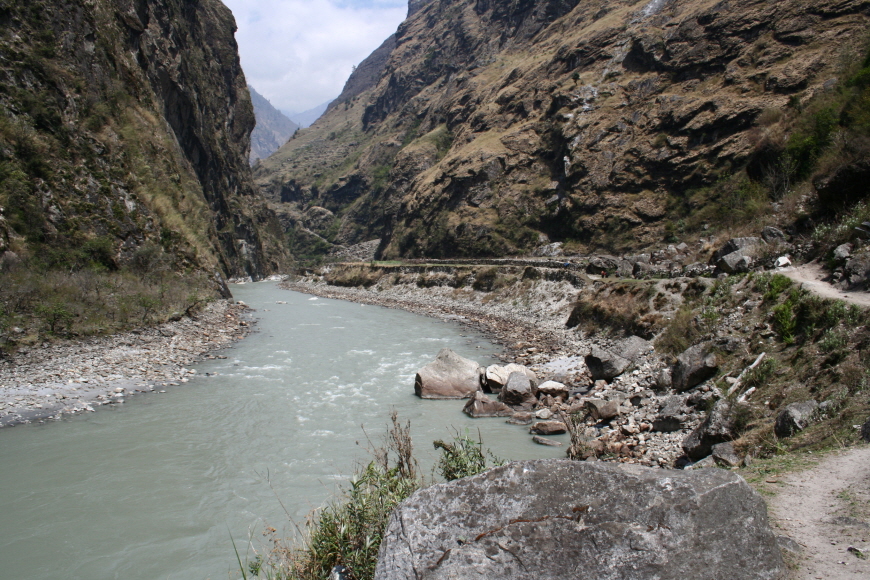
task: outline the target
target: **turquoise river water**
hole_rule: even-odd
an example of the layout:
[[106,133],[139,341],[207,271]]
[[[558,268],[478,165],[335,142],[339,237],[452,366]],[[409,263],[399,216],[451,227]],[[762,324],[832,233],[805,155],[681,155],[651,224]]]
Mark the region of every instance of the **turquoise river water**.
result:
[[0,430],[0,579],[92,580],[239,579],[231,538],[243,551],[250,541],[261,547],[266,525],[291,534],[292,520],[301,525],[308,513],[333,496],[358,463],[367,459],[367,438],[377,443],[385,431],[391,408],[410,421],[416,450],[427,476],[436,457],[431,441],[450,438],[454,430],[480,430],[486,446],[505,459],[564,456],[564,449],[534,445],[525,428],[507,425],[503,419],[468,419],[461,411],[462,401],[422,401],[413,395],[413,374],[446,346],[483,364],[492,364],[495,345],[459,326],[389,309],[322,299],[279,289],[273,282],[234,286],[234,295],[256,309],[257,332],[223,353],[229,358],[196,364],[199,376],[183,387],[170,387],[167,393],[131,397],[126,404],[49,424],[24,425]]

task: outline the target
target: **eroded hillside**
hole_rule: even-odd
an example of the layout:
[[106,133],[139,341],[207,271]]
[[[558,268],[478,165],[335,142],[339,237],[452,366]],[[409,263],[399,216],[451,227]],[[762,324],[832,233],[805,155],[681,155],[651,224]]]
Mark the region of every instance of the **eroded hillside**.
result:
[[762,214],[769,221],[788,221],[816,200],[810,174],[819,179],[818,148],[789,149],[808,105],[839,89],[838,82],[864,55],[869,4],[862,0],[712,2],[703,0],[614,1],[529,0],[504,3],[481,0],[437,0],[416,4],[397,32],[394,47],[375,86],[347,94],[310,129],[303,131],[261,166],[255,176],[263,192],[274,201],[295,233],[297,254],[327,250],[331,245],[381,239],[381,257],[505,255],[527,251],[550,241],[564,242],[567,251],[638,249],[702,232],[737,231]]

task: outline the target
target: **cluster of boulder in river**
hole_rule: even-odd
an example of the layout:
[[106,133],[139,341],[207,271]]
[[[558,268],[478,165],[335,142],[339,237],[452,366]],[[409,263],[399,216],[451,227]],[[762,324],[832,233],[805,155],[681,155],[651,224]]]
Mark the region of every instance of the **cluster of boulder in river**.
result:
[[605,347],[593,345],[585,356],[553,362],[541,368],[551,379],[540,380],[537,373],[526,366],[514,363],[484,367],[445,348],[437,355],[436,359],[419,370],[415,378],[415,393],[423,399],[465,399],[464,412],[473,418],[506,417],[509,423],[527,426],[535,441],[545,445],[563,445],[545,437],[571,432],[570,456],[581,459],[609,458],[624,462],[666,467],[687,466],[704,459],[701,465],[738,466],[741,461],[729,442],[737,437],[729,402],[717,387],[704,382],[715,375],[718,367],[712,344],[704,343],[690,348],[670,367],[662,366],[649,341],[633,336]]

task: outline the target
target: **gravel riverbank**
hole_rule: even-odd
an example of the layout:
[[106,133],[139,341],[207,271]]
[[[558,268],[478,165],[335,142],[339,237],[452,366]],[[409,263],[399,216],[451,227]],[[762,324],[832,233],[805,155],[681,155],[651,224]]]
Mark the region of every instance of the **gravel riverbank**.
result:
[[196,372],[186,367],[204,358],[221,355],[210,354],[247,336],[253,324],[248,307],[221,300],[210,304],[194,318],[185,318],[153,327],[137,329],[112,336],[63,341],[20,349],[12,358],[0,361],[0,427],[51,419],[59,419],[65,414],[92,412],[100,405],[122,404],[128,396],[152,392],[164,392],[166,387],[187,383]]

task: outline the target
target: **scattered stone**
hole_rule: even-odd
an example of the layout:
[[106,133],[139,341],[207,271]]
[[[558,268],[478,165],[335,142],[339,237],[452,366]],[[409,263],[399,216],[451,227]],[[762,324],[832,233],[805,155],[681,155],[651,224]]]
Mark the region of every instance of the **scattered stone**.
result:
[[849,258],[851,257],[851,252],[853,248],[852,244],[846,243],[839,246],[834,250],[833,255],[834,259],[841,262],[845,262]]
[[522,426],[529,425],[533,422],[534,415],[530,412],[517,412],[512,415],[512,417],[506,422],[513,425],[518,425]]
[[481,391],[476,391],[472,399],[467,402],[463,409],[466,414],[474,418],[491,417],[509,417],[513,415],[514,411],[502,402],[492,399]]
[[535,416],[537,419],[546,420],[550,419],[553,415],[553,412],[548,408],[544,408],[535,412]]
[[792,262],[788,256],[781,256],[775,261],[774,266],[777,268],[785,268],[791,266]]
[[415,378],[415,394],[424,399],[462,399],[473,395],[480,387],[480,379],[483,369],[474,361],[462,357],[448,348],[444,348],[438,354],[435,360],[419,370]]
[[581,565],[583,578],[682,578],[703,577],[710,580],[731,580],[735,578],[777,579],[786,571],[775,537],[768,524],[765,502],[736,474],[724,470],[668,471],[600,462],[558,460],[512,462],[474,476],[422,489],[403,502],[392,514],[382,544],[375,575],[376,580],[403,580],[420,577],[417,571],[425,571],[425,578],[575,578]]
[[790,404],[786,407],[778,414],[774,427],[774,431],[777,436],[782,438],[790,436],[808,427],[816,417],[819,406],[817,402],[812,400]]
[[653,421],[652,426],[653,430],[663,432],[671,432],[678,431],[684,428],[688,418],[686,406],[687,397],[683,396],[675,395],[667,398],[664,406]]
[[778,544],[781,549],[787,552],[794,554],[799,554],[803,552],[803,548],[801,547],[799,543],[787,536],[783,535],[779,535],[776,539]]
[[708,456],[694,463],[688,465],[683,469],[688,470],[692,470],[708,468],[713,468],[717,466],[715,460],[712,456]]

